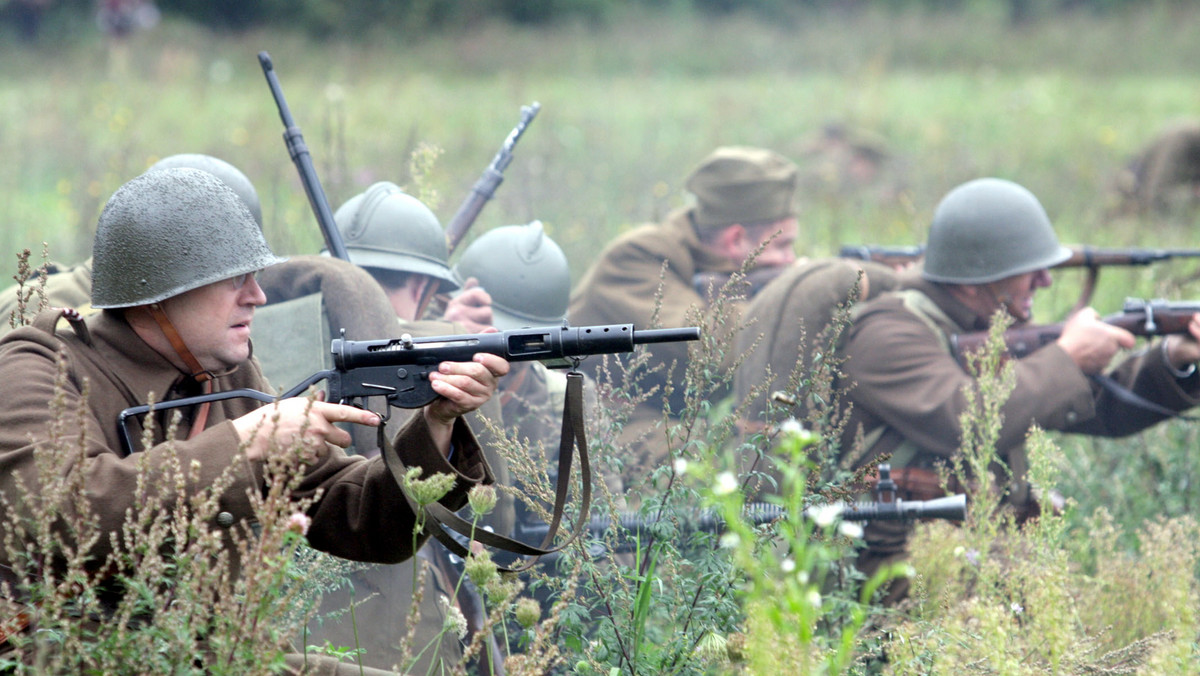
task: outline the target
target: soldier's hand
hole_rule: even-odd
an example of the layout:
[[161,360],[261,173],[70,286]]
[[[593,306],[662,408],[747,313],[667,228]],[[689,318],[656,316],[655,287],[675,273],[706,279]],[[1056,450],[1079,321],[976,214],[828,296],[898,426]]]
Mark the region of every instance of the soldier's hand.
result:
[[443,320],[460,323],[471,332],[476,333],[483,332],[485,328],[492,327],[494,322],[491,296],[480,285],[476,278],[470,277],[464,283],[460,292],[450,299],[443,314]]
[[351,435],[333,423],[346,422],[378,427],[381,418],[375,413],[354,407],[301,397],[293,397],[259,408],[232,421],[240,440],[245,443],[247,457],[252,460],[264,459],[273,441],[279,448],[300,447],[309,452],[309,461],[314,462],[323,457],[330,444],[345,448],[351,444]]
[[480,407],[495,393],[499,379],[508,373],[510,367],[508,361],[496,355],[481,353],[474,355],[472,362],[441,362],[436,372],[428,373],[431,386],[440,397],[423,409],[426,421],[435,440],[443,451],[447,451],[455,419]]
[[1068,319],[1057,342],[1085,374],[1101,373],[1120,349],[1132,348],[1136,338],[1128,331],[1102,321],[1096,311],[1089,307],[1081,310]]
[[1200,313],[1193,314],[1188,325],[1188,335],[1170,335],[1165,339],[1166,343],[1165,350],[1167,359],[1173,368],[1180,371],[1185,371],[1191,365],[1200,360]]

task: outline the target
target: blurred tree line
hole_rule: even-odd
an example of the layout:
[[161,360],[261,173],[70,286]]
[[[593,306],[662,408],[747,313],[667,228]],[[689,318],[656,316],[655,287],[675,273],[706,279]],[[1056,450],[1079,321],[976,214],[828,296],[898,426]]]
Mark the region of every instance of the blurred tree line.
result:
[[[130,5],[153,4],[164,15],[192,20],[218,29],[239,30],[267,26],[298,28],[316,37],[348,36],[386,27],[389,32],[412,35],[425,31],[447,31],[496,20],[522,24],[547,24],[565,21],[585,21],[599,24],[632,7],[658,11],[695,12],[716,16],[737,12],[756,13],[776,22],[816,10],[851,12],[879,9],[893,11],[975,11],[1006,15],[1013,24],[1028,23],[1068,11],[1112,12],[1147,4],[1146,0],[0,0],[0,19],[14,26],[19,37],[34,38],[42,21],[51,17],[79,25],[81,19]],[[1186,4],[1187,0],[1153,0],[1162,4]]]

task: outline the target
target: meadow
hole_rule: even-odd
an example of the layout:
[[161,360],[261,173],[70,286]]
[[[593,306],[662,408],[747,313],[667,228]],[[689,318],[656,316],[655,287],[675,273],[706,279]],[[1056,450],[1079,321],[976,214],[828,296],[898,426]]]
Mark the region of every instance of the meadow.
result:
[[[823,124],[842,122],[885,140],[906,187],[901,200],[801,196],[800,255],[829,256],[848,243],[920,244],[933,208],[946,189],[986,174],[1016,180],[1040,195],[1064,243],[1155,248],[1197,248],[1195,215],[1116,216],[1112,184],[1122,165],[1161,128],[1176,119],[1200,117],[1200,46],[1188,28],[1200,20],[1200,8],[1155,1],[1128,15],[1063,14],[1017,30],[987,8],[942,14],[814,12],[776,23],[739,15],[710,19],[670,12],[540,29],[485,25],[448,34],[401,38],[378,31],[353,42],[318,42],[278,28],[230,35],[170,20],[117,46],[88,31],[30,46],[4,40],[0,49],[0,246],[12,270],[22,248],[68,263],[86,258],[96,217],[109,193],[160,157],[181,152],[210,153],[234,163],[255,181],[262,199],[267,239],[282,254],[313,253],[322,239],[281,138],[282,126],[255,54],[268,50],[333,207],[380,179],[416,187],[445,222],[518,119],[520,107],[536,100],[543,107],[517,148],[504,182],[472,231],[538,219],[568,254],[576,280],[609,239],[684,202],[681,183],[696,162],[719,144],[758,145],[798,158]],[[1178,420],[1129,440],[1051,439],[1042,472],[1075,506],[1011,547],[1007,565],[967,575],[962,553],[993,548],[996,532],[982,525],[956,533],[931,528],[925,555],[915,562],[929,588],[928,604],[908,617],[888,617],[894,634],[870,634],[858,654],[891,655],[891,664],[830,658],[838,641],[798,649],[798,664],[844,670],[944,673],[952,667],[970,673],[1125,673],[1190,673],[1197,664],[1197,578],[1193,514],[1200,498],[1196,424]],[[1125,296],[1187,298],[1196,295],[1197,263],[1183,260],[1152,267],[1103,271],[1093,305],[1103,314],[1116,311]],[[649,674],[664,664],[591,649],[582,640],[564,643],[582,674],[607,663]],[[1036,309],[1039,320],[1058,320],[1079,294],[1079,273],[1064,271]],[[1015,611],[1016,597],[979,592],[987,585],[1021,585],[1021,607],[1042,601],[1041,618]],[[828,636],[864,621],[825,610]],[[438,152],[433,168],[414,172],[409,160],[423,146]],[[748,603],[751,620],[782,632],[787,622],[756,614]]]

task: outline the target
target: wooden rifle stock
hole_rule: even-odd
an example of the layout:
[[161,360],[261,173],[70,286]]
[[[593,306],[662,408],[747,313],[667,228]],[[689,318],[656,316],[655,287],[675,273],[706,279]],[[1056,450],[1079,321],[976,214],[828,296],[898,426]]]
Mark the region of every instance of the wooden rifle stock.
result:
[[[1122,312],[1107,316],[1102,319],[1106,323],[1125,329],[1138,336],[1159,336],[1187,333],[1192,314],[1200,312],[1200,302],[1173,302],[1162,300],[1127,299]],[[1062,332],[1064,323],[1013,328],[1004,333],[1005,355],[1012,358],[1021,358],[1058,339]],[[965,365],[968,355],[978,352],[987,343],[988,331],[950,336],[951,349],[958,363]]]

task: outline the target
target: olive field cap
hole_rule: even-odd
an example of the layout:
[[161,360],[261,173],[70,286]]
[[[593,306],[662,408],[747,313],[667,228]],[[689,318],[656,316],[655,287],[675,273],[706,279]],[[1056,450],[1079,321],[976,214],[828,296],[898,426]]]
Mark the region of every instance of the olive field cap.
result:
[[543,224],[538,220],[525,225],[510,225],[493,229],[474,240],[463,253],[454,270],[461,282],[473,276],[492,298],[493,325],[500,330],[510,330],[533,326],[557,325],[566,317],[571,288],[571,279],[567,258],[559,246],[545,234]]
[[445,233],[435,214],[425,205],[393,183],[384,181],[373,184],[365,191],[347,200],[334,214],[336,224],[342,236],[350,261],[363,268],[375,268],[424,275],[440,280],[442,290],[453,290],[460,287],[448,264],[449,256]]
[[1040,202],[1029,190],[1014,182],[996,178],[982,178],[967,182],[951,190],[939,203],[934,214],[925,249],[923,277],[930,281],[961,284],[982,284],[1055,266],[1071,256],[1070,250],[1060,245],[1049,218]]
[[160,160],[146,170],[151,171],[172,168],[188,168],[204,170],[214,175],[234,190],[246,204],[261,229],[263,223],[260,199],[253,184],[245,174],[228,162],[209,155],[194,153],[183,153],[169,156]]
[[772,223],[795,215],[794,201],[797,179],[797,165],[773,151],[752,147],[730,146],[719,148],[705,159],[686,181],[685,188],[696,197],[696,204],[693,211],[695,224],[702,229],[713,229],[735,224]]
[[93,249],[93,271],[92,306],[98,309],[129,307],[154,303],[211,283],[257,271],[284,260],[270,250],[256,221],[239,194],[210,172],[186,167],[149,171],[127,182],[110,197],[99,218]]

